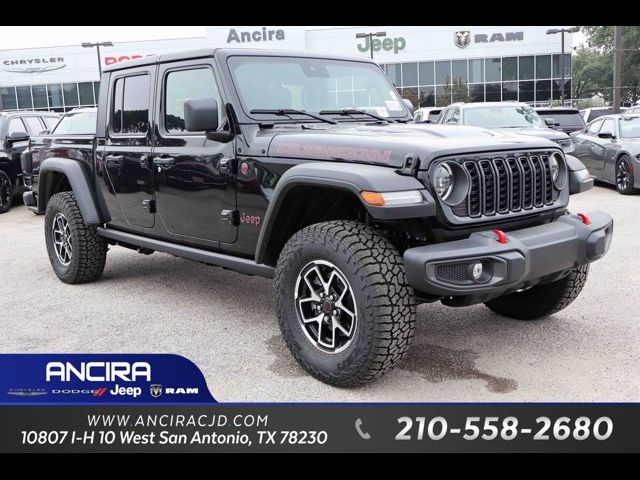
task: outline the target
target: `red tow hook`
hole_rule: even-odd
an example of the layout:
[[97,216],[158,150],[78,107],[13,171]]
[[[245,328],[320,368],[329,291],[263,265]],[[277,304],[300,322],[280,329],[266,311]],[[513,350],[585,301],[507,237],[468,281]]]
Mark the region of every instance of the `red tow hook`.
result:
[[498,243],[504,244],[508,243],[507,242],[506,234],[503,231],[498,229],[495,229],[491,231],[499,237],[497,239]]
[[588,225],[590,224],[590,221],[587,215],[582,213],[577,213],[576,215],[581,218],[583,224]]

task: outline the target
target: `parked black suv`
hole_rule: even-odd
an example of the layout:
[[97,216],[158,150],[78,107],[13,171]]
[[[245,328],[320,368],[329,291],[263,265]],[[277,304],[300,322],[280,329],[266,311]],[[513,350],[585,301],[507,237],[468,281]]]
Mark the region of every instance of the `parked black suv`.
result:
[[14,196],[22,194],[25,188],[22,178],[20,159],[21,154],[27,146],[30,135],[36,135],[45,130],[53,128],[59,119],[59,115],[47,112],[28,112],[19,111],[15,112],[0,112],[0,214],[9,211],[13,202]]
[[563,107],[542,107],[535,109],[539,116],[543,118],[549,127],[563,132],[569,134],[573,132],[579,131],[584,129],[586,125],[584,120],[578,109]]
[[[95,281],[104,269],[108,245],[118,245],[147,253],[159,251],[253,275],[275,278],[276,314],[286,343],[301,366],[324,382],[344,387],[372,380],[396,365],[406,353],[415,328],[417,302],[441,302],[452,307],[483,303],[502,315],[527,320],[558,312],[574,300],[586,281],[589,263],[602,257],[608,250],[614,223],[606,213],[570,214],[567,209],[570,194],[592,185],[585,169],[569,165],[556,142],[520,135],[498,134],[487,129],[410,124],[411,113],[378,65],[367,59],[282,51],[218,49],[162,55],[110,66],[102,75],[93,158],[76,158],[60,153],[41,162],[37,209],[45,212],[45,240],[53,270],[64,283]],[[24,202],[34,205],[33,195],[28,191]]]

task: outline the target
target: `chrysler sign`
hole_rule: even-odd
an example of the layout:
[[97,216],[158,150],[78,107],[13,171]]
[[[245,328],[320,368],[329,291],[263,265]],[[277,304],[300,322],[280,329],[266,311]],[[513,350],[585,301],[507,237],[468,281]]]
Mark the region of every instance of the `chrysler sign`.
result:
[[11,59],[2,60],[2,69],[9,72],[32,73],[36,73],[60,69],[66,66],[65,61],[63,57],[33,57],[35,58]]

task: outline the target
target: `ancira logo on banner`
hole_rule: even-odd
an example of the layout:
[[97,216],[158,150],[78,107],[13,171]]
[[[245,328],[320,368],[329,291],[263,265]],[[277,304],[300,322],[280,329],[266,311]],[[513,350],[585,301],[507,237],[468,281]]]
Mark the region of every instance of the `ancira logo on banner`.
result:
[[106,362],[95,361],[91,362],[79,362],[76,366],[71,362],[48,362],[46,365],[46,382],[54,381],[67,382],[78,380],[82,381],[105,382],[117,381],[126,382],[134,382],[142,380],[151,381],[151,367],[149,363],[145,362]]
[[262,27],[261,29],[240,31],[234,28],[231,28],[228,33],[226,41],[227,44],[238,43],[267,42],[272,41],[284,41],[286,37],[284,29],[269,29],[266,27]]
[[52,56],[50,57],[36,57],[28,58],[8,59],[2,60],[2,69],[7,72],[28,73],[37,73],[65,68],[66,65],[64,57]]

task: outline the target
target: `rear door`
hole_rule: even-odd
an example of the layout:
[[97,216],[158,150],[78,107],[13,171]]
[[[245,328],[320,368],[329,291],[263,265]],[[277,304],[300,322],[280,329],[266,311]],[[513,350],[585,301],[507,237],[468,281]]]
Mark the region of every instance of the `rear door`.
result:
[[189,132],[185,130],[184,113],[184,101],[188,99],[215,98],[218,104],[220,126],[224,125],[224,104],[216,79],[215,68],[209,59],[195,65],[193,61],[160,65],[158,75],[158,101],[156,107],[156,123],[157,135],[153,152],[157,213],[167,236],[172,239],[205,246],[216,246],[220,243],[232,243],[236,241],[237,229],[228,213],[236,209],[236,189],[232,163],[234,142],[223,143],[206,139],[205,132]]
[[125,222],[123,226],[149,228],[154,226],[155,218],[152,162],[151,158],[153,133],[152,126],[152,105],[156,66],[152,65],[114,73],[111,78],[108,113],[108,123],[105,141],[104,156],[105,168],[111,191],[115,196]]

